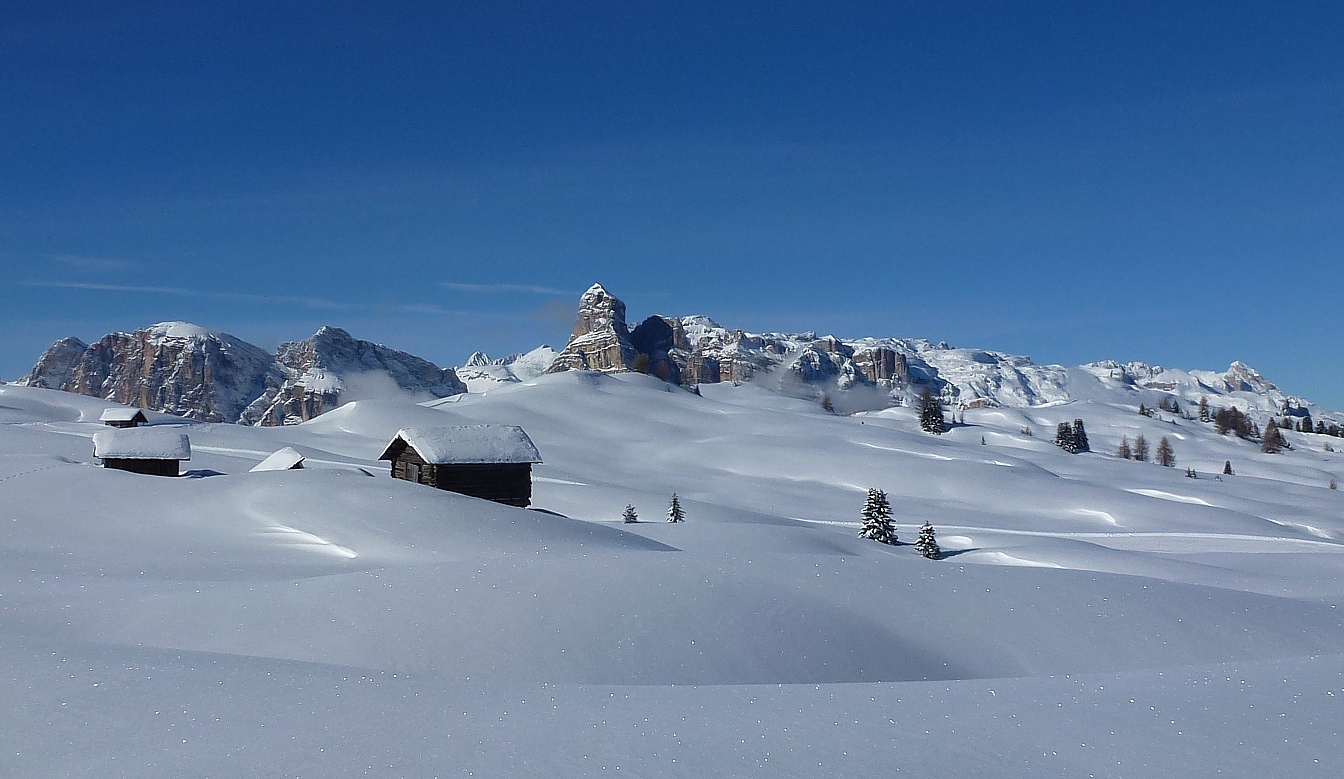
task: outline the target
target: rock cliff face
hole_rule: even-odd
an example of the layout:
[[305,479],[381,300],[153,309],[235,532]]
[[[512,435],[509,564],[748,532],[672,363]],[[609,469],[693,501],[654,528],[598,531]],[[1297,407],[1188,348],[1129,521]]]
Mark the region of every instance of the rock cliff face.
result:
[[404,393],[429,399],[464,393],[468,390],[452,369],[442,369],[418,357],[378,344],[356,339],[340,328],[323,327],[312,337],[303,341],[282,343],[277,349],[275,363],[284,377],[279,386],[271,387],[246,408],[239,422],[266,426],[301,423],[339,406],[351,393],[367,395]]
[[234,422],[250,401],[263,391],[273,372],[273,358],[263,350],[227,335],[180,322],[162,323],[134,333],[112,333],[80,351],[78,339],[63,339],[49,348],[23,383],[103,398],[122,404],[171,413],[200,421]]
[[57,341],[42,354],[30,374],[18,382],[30,386],[52,389],[62,389],[69,383],[76,366],[88,348],[87,344],[76,338],[68,337]]
[[595,284],[581,296],[578,313],[569,343],[556,359],[548,371],[553,373],[568,370],[590,370],[604,372],[625,372],[633,369],[637,355],[626,320],[626,308],[624,303],[610,294],[599,284]]
[[704,316],[649,317],[631,332],[626,329],[626,305],[596,284],[583,296],[572,340],[551,366],[550,373],[568,370],[641,371],[687,386],[725,382],[756,382],[787,393],[815,397],[825,391],[868,390],[867,397],[890,403],[910,403],[923,387],[933,388],[950,408],[1023,407],[1062,402],[1117,391],[1138,396],[1151,392],[1171,394],[1195,403],[1203,395],[1250,410],[1275,413],[1302,405],[1306,401],[1285,395],[1248,365],[1234,363],[1225,373],[1175,370],[1138,363],[1099,362],[1072,368],[1034,364],[1029,358],[985,350],[959,349],[921,339],[880,338],[844,339],[807,333],[751,333],[724,327]]
[[70,337],[51,346],[21,383],[93,396],[127,405],[174,414],[199,421],[268,425],[291,424],[309,419],[344,402],[352,383],[360,385],[368,394],[407,392],[431,399],[467,391],[452,369],[445,370],[412,355],[355,338],[336,328],[324,328],[308,340],[282,344],[275,356],[229,335],[173,321],[131,333],[111,333],[90,346]]

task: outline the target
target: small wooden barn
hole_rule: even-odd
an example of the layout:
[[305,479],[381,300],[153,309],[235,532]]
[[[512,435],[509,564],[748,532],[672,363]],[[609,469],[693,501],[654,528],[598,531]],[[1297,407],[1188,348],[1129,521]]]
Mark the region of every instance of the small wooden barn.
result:
[[391,461],[391,476],[449,491],[519,507],[526,507],[531,503],[531,465],[542,462],[535,445],[521,428],[508,425],[476,425],[478,426],[401,429],[378,459]]
[[142,410],[130,408],[107,408],[101,414],[99,421],[112,428],[131,428],[146,424],[148,420]]
[[190,443],[187,434],[166,429],[145,427],[107,430],[96,433],[93,438],[94,456],[102,460],[105,468],[118,469],[142,474],[175,477],[179,475],[180,462],[191,459]]

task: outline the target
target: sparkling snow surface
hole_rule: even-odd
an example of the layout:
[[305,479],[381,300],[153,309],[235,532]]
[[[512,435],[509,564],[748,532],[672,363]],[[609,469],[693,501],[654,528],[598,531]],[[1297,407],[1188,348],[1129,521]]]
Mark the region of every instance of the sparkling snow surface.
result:
[[[89,445],[105,402],[47,390],[0,385],[0,775],[23,776],[296,776],[1335,777],[1344,774],[1344,496],[1327,485],[1344,474],[1344,456],[1324,448],[1340,440],[1292,433],[1295,451],[1272,456],[1196,421],[1149,418],[1097,400],[1026,409],[973,410],[945,436],[922,435],[909,408],[842,417],[754,386],[703,385],[701,398],[644,376],[564,373],[424,406],[359,400],[295,428],[189,425],[195,478],[164,479],[96,468]],[[400,428],[519,424],[547,455],[535,471],[534,510],[514,509],[392,479],[376,457]],[[902,544],[890,547],[857,539],[858,513],[868,486],[887,491]],[[1108,453],[1136,433],[1173,440],[1177,468],[1118,460]],[[1051,444],[1056,423],[1084,418],[1095,453],[1070,456]],[[248,473],[259,460],[287,445],[308,454],[303,471]],[[925,519],[936,525],[947,559],[925,561],[909,545]],[[684,524],[660,521],[675,490],[688,516]],[[635,504],[644,523],[621,524],[625,504]],[[1238,475],[1213,479],[1229,459]]]

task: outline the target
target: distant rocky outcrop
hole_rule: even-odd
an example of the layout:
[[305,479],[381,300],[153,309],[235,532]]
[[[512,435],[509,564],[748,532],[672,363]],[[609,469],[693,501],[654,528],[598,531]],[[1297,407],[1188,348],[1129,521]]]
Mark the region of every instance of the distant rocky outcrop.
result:
[[552,373],[570,370],[589,370],[603,372],[625,372],[633,369],[637,355],[626,320],[626,305],[598,284],[594,284],[581,296],[575,325],[568,343],[549,369]]
[[195,420],[211,422],[234,422],[253,399],[266,390],[267,381],[274,378],[274,358],[263,350],[231,336],[180,322],[158,324],[132,333],[113,333],[86,347],[75,338],[62,339],[48,349],[22,383],[97,397],[121,404],[175,414]]
[[362,383],[372,392],[411,393],[429,400],[467,391],[452,369],[442,369],[412,355],[358,339],[337,328],[324,327],[308,340],[282,344],[274,355],[234,337],[186,323],[170,321],[131,333],[112,333],[89,346],[74,338],[61,339],[45,352],[22,384],[90,395],[126,405],[174,414],[199,421],[270,425],[301,423],[342,403],[351,382]]
[[1056,365],[1037,365],[1026,357],[975,349],[961,349],[921,339],[883,338],[844,339],[812,333],[751,333],[725,327],[705,316],[649,316],[631,332],[626,325],[626,305],[599,284],[583,294],[571,340],[548,371],[591,370],[610,372],[641,371],[687,386],[725,382],[757,382],[789,394],[816,397],[827,391],[870,390],[853,394],[881,403],[909,403],[925,386],[935,391],[950,408],[1025,407],[1064,402],[1116,390],[1134,395],[1136,406],[1146,393],[1166,393],[1194,402],[1206,394],[1223,403],[1272,414],[1283,408],[1305,407],[1306,400],[1285,395],[1252,368],[1236,362],[1225,373],[1174,370],[1140,363],[1098,362],[1071,369]]
[[52,389],[62,389],[69,383],[76,366],[89,346],[77,338],[67,337],[57,341],[42,354],[31,372],[18,383],[30,386]]
[[[278,386],[271,387],[245,409],[238,420],[243,423],[266,426],[301,423],[339,406],[353,388],[357,394],[401,392],[430,399],[465,393],[467,389],[453,369],[443,369],[414,355],[371,342],[356,339],[343,329],[324,325],[313,337],[302,341],[282,343],[277,349],[274,362],[284,377]],[[378,376],[392,381],[379,386]],[[370,383],[374,386],[350,386]]]
[[756,335],[724,328],[705,316],[677,317],[649,316],[631,331],[626,322],[626,305],[597,283],[581,297],[572,338],[548,372],[575,370],[649,373],[672,383],[690,386],[703,383],[752,381],[760,374],[783,369],[779,376],[802,385],[837,384],[841,389],[860,384],[889,387],[910,377],[903,353],[885,346],[855,347],[832,336],[766,334]]

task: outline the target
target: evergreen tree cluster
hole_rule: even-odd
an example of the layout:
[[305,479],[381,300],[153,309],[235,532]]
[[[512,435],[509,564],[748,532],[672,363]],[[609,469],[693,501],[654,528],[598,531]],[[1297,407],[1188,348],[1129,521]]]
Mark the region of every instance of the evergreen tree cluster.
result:
[[926,386],[919,395],[918,408],[921,430],[927,433],[940,434],[947,430],[943,407],[940,398],[932,393]]
[[1082,419],[1077,419],[1071,424],[1067,422],[1058,423],[1055,444],[1066,451],[1071,453],[1090,452],[1090,445]]
[[1294,423],[1293,418],[1285,416],[1279,425],[1281,430],[1286,429],[1304,433],[1310,433],[1340,437],[1344,436],[1344,432],[1338,424],[1332,422],[1327,424],[1323,419],[1314,422],[1308,412]]
[[[870,488],[860,513],[862,521],[859,537],[887,544],[897,544],[897,532],[891,517],[891,507],[884,491],[874,488]],[[916,552],[925,558],[937,560],[942,558],[942,552],[937,542],[935,528],[926,520],[920,530],[915,546]]]
[[1259,437],[1259,432],[1251,419],[1235,407],[1219,408],[1212,417],[1216,432],[1221,435],[1225,435],[1230,432],[1243,439],[1251,439]]
[[1177,414],[1181,414],[1181,409],[1177,400],[1174,396],[1164,395],[1159,402],[1159,409]]
[[1272,418],[1266,425],[1264,431],[1261,443],[1261,452],[1271,454],[1280,452],[1283,448],[1287,447],[1287,443],[1280,432],[1278,425]]
[[[1123,436],[1116,453],[1119,458],[1145,462],[1150,459],[1150,452],[1149,443],[1142,433],[1135,436],[1132,446],[1127,436]],[[1156,448],[1153,452],[1154,458],[1157,463],[1166,467],[1173,467],[1176,463],[1174,450],[1168,438],[1164,436],[1160,440]]]

